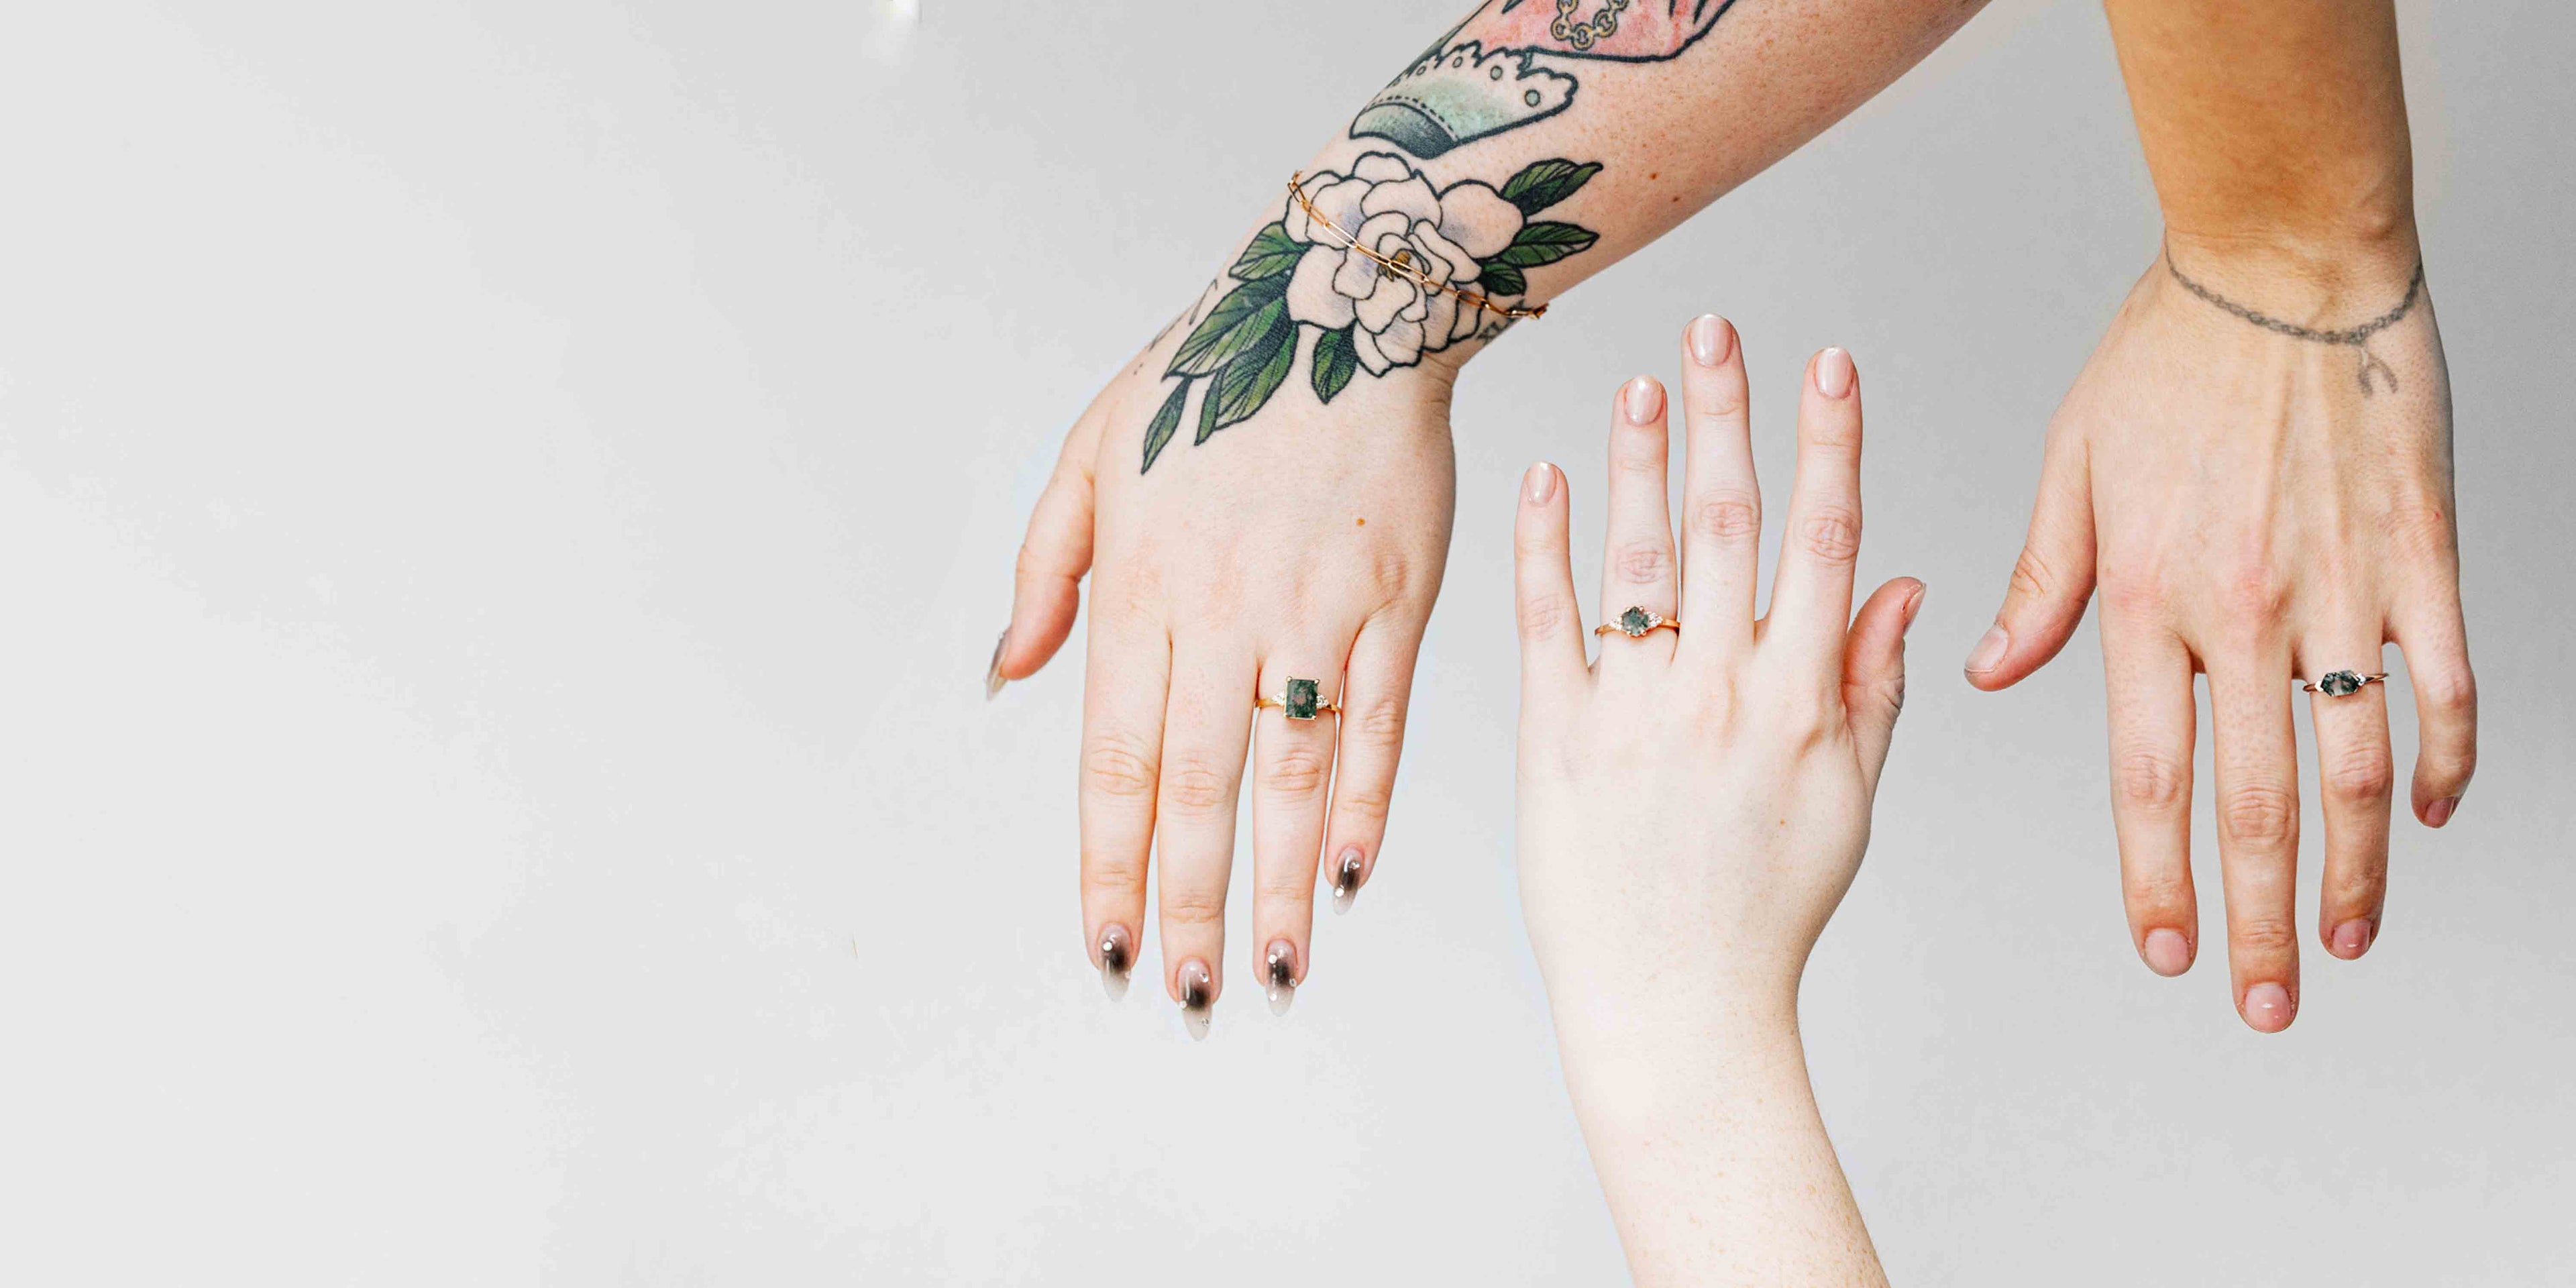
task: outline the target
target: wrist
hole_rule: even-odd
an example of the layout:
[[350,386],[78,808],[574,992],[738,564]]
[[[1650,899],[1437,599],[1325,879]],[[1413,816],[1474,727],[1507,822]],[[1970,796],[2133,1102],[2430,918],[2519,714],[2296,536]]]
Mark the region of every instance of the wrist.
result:
[[1767,1101],[1792,1088],[1804,1092],[1807,1082],[1802,1042],[1792,1014],[1788,1019],[1746,1015],[1691,1031],[1669,1029],[1625,1037],[1561,1035],[1561,1051],[1570,1095],[1587,1132],[1599,1143],[1641,1138],[1667,1138],[1724,1113],[1727,1106]]
[[2315,229],[2264,228],[2212,230],[2167,223],[2163,251],[2175,269],[2223,295],[2278,316],[2327,322],[2339,316],[2382,310],[2407,290],[2422,259],[2412,212]]

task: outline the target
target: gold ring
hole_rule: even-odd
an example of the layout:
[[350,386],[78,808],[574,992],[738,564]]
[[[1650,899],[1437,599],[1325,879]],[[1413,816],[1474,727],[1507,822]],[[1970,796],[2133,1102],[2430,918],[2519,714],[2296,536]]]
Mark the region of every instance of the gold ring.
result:
[[1669,618],[1640,606],[1630,606],[1612,622],[1596,627],[1595,633],[1597,637],[1617,630],[1633,638],[1640,638],[1657,629],[1672,629],[1677,635],[1681,625],[1677,619]]
[[1255,709],[1274,708],[1282,709],[1286,719],[1301,721],[1315,720],[1319,713],[1329,712],[1338,715],[1341,709],[1338,704],[1320,700],[1320,681],[1293,677],[1286,680],[1281,694],[1276,697],[1256,696],[1254,703]]

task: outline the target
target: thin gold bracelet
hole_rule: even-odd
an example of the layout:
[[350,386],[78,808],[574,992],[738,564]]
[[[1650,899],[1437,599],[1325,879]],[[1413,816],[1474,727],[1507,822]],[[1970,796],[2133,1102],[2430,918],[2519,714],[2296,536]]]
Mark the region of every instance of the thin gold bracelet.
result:
[[1317,211],[1302,189],[1303,172],[1296,172],[1287,185],[1289,193],[1314,224],[1338,238],[1337,246],[1370,260],[1378,265],[1382,275],[1404,277],[1426,290],[1449,295],[1478,309],[1517,319],[1542,317],[1549,306],[1543,303],[1534,307],[1507,306],[1497,303],[1489,296],[1431,280],[1423,269],[1411,261],[1409,250],[1400,252],[1398,257],[1385,256],[1359,243],[1354,235],[1342,229]]

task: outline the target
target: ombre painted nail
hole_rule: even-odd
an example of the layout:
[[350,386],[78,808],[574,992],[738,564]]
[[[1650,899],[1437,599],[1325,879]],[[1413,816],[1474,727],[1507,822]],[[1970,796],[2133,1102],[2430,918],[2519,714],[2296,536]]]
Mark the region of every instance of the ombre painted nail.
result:
[[1097,946],[1097,956],[1105,992],[1113,1001],[1123,999],[1129,989],[1134,961],[1131,936],[1125,926],[1113,923],[1102,930]]
[[997,639],[988,667],[985,683],[985,692],[988,703],[998,694],[1007,682],[1000,672],[999,665],[1007,647],[1009,632],[1007,626]]
[[1298,960],[1295,945],[1284,937],[1272,941],[1266,951],[1264,965],[1265,994],[1274,1015],[1285,1015],[1293,1002],[1298,982]]
[[1179,991],[1185,1024],[1194,1040],[1204,1040],[1210,1031],[1215,991],[1212,973],[1203,961],[1192,959],[1181,966],[1179,974]]
[[1333,878],[1333,905],[1336,913],[1346,913],[1355,899],[1360,885],[1364,858],[1356,846],[1346,848],[1337,861]]

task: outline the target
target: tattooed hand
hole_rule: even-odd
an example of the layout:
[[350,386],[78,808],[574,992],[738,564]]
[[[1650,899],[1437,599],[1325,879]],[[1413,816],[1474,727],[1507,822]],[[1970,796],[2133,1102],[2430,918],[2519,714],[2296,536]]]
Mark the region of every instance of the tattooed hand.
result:
[[1629,605],[1680,621],[1680,629],[1604,634],[1592,667],[1568,565],[1566,480],[1550,465],[1529,470],[1518,510],[1516,556],[1523,662],[1517,801],[1521,893],[1578,1114],[1638,1283],[1883,1283],[1807,1087],[1796,1022],[1798,984],[1811,949],[1859,869],[1903,689],[1903,638],[1925,588],[1908,577],[1887,582],[1853,615],[1854,568],[1860,537],[1861,392],[1850,356],[1828,349],[1808,363],[1797,412],[1798,463],[1768,615],[1755,618],[1760,495],[1753,473],[1745,364],[1731,327],[1704,316],[1685,334],[1682,396],[1689,435],[1678,561],[1666,499],[1667,415],[1663,390],[1646,376],[1632,381],[1613,403],[1601,601],[1605,618]]
[[2109,696],[2112,800],[2132,942],[2153,971],[2177,976],[2195,959],[2198,919],[2189,862],[2196,671],[2209,675],[2218,827],[2234,997],[2246,1024],[2273,1033],[2292,1022],[2300,991],[2294,905],[2300,814],[2292,677],[2311,683],[2326,842],[2317,934],[2332,955],[2353,960],[2368,950],[2382,924],[2393,769],[2383,684],[2352,682],[2382,673],[2385,642],[2403,648],[2419,714],[2412,810],[2431,828],[2449,820],[2474,767],[2475,698],[2458,592],[2450,449],[2451,409],[2442,348],[2414,249],[2349,264],[2330,288],[2225,245],[2177,239],[2139,281],[2051,425],[2031,532],[1997,622],[1966,663],[1971,684],[1997,690],[2034,671],[2065,644],[2098,582]]

